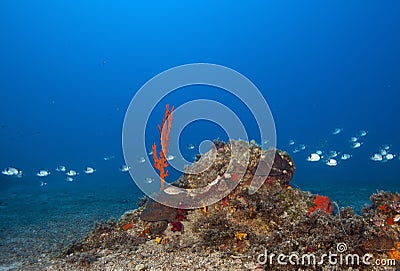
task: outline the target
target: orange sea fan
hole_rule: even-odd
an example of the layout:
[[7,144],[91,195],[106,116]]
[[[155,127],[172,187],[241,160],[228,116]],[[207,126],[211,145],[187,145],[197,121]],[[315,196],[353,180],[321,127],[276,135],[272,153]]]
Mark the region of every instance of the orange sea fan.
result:
[[159,172],[160,180],[160,190],[164,190],[165,177],[169,176],[168,175],[168,170],[164,170],[168,167],[167,158],[170,137],[170,133],[172,125],[172,114],[174,110],[173,105],[170,111],[169,108],[169,104],[166,104],[166,108],[163,119],[161,125],[158,125],[158,128],[160,135],[161,151],[160,149],[159,155],[160,157],[157,156],[157,147],[156,143],[153,143],[152,147],[154,166]]

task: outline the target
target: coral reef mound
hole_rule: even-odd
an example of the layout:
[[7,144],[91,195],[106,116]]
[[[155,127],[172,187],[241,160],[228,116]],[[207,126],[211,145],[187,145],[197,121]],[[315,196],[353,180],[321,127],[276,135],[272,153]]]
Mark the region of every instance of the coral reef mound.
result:
[[[218,178],[236,182],[236,187],[221,200],[211,205],[192,210],[176,209],[149,200],[136,210],[126,212],[119,220],[100,224],[83,239],[71,244],[66,248],[58,265],[65,268],[65,264],[81,268],[106,269],[118,268],[133,270],[386,270],[376,264],[376,260],[390,264],[389,270],[399,270],[400,238],[400,194],[380,191],[370,197],[371,205],[365,208],[362,215],[355,214],[351,207],[339,208],[335,202],[323,195],[315,195],[290,186],[290,181],[295,171],[294,162],[288,153],[278,150],[264,150],[255,144],[233,140],[227,143],[216,141],[212,150],[200,156],[184,175],[173,184],[178,187],[189,188],[205,187]],[[256,192],[248,193],[251,181],[255,175],[262,176],[263,166],[271,168],[270,172],[263,177],[263,184]],[[232,157],[232,146],[245,150],[246,157]],[[273,165],[267,165],[260,157],[273,154]],[[194,172],[203,167],[208,168],[200,173],[190,173],[190,168]],[[336,262],[332,262],[326,255],[336,255]],[[283,255],[281,259],[285,264],[278,262],[278,255]],[[361,261],[367,257],[371,265]],[[243,174],[236,174],[236,169]]]

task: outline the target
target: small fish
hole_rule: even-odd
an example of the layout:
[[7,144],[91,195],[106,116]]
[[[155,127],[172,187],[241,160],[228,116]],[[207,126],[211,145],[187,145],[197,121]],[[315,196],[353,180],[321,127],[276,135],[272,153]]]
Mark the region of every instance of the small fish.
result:
[[51,171],[42,169],[38,171],[36,175],[39,177],[46,177],[50,175],[50,172]]
[[149,177],[148,177],[146,178],[145,179],[146,183],[150,184],[154,182],[154,179]]
[[188,150],[193,150],[195,147],[195,145],[193,144],[187,144],[186,147]]
[[96,170],[94,168],[90,167],[86,167],[84,171],[84,173],[89,174],[91,174],[95,172]]
[[[210,183],[207,185],[211,186],[215,185],[219,183],[221,179],[222,178],[218,175],[216,179],[215,179]],[[227,176],[228,177],[230,175],[229,173]],[[232,176],[229,177],[230,179],[231,177]]]
[[144,157],[140,157],[138,160],[139,164],[140,162],[141,164],[146,162],[146,159]]
[[333,135],[337,135],[341,133],[343,130],[343,128],[335,128],[332,133]]
[[59,165],[58,168],[57,166],[55,170],[58,172],[65,172],[66,170],[66,166],[62,165]]
[[294,154],[300,152],[302,150],[295,148],[293,151]]
[[170,161],[175,159],[175,156],[170,154],[169,154],[166,159],[168,160],[166,161]]
[[338,152],[334,150],[333,151],[329,151],[328,156],[328,158],[334,158],[338,156]]
[[107,161],[114,159],[116,157],[113,155],[109,156],[107,156],[103,158],[106,162]]
[[349,141],[351,143],[357,142],[358,140],[358,138],[356,137],[351,137]]
[[74,178],[69,176],[67,176],[65,180],[68,182],[73,182],[74,180]]
[[363,130],[360,130],[358,134],[360,137],[363,137],[367,135],[367,131]]
[[42,187],[47,185],[47,182],[41,181],[40,184],[41,188]]
[[331,158],[332,159],[330,159],[326,162],[326,166],[327,165],[332,167],[337,166],[337,161],[336,160]]
[[388,153],[387,150],[383,149],[380,149],[379,151],[382,156],[384,156]]
[[17,169],[13,167],[8,167],[4,169],[1,173],[4,175],[11,176],[15,176],[19,174],[20,170]]
[[295,141],[293,139],[289,139],[291,140],[288,140],[288,145],[291,146],[295,144]]
[[373,161],[382,161],[383,159],[382,155],[378,153],[377,153],[373,155],[370,159]]
[[162,191],[166,193],[166,194],[175,195],[183,193],[185,193],[185,190],[181,188],[171,185],[169,186]]
[[319,154],[315,153],[311,153],[307,158],[307,161],[312,162],[316,162],[320,160],[321,158]]
[[306,149],[306,145],[305,144],[301,144],[296,147],[295,148],[293,151],[293,153],[297,153]]
[[396,156],[393,154],[389,153],[387,154],[386,154],[384,158],[387,160],[391,160]]
[[318,149],[315,153],[321,156],[323,155],[323,151],[319,150]]
[[351,154],[344,153],[343,155],[342,153],[341,160],[345,160],[343,161],[350,159],[351,158]]
[[78,175],[78,173],[74,170],[70,170],[65,174],[69,177],[74,177]]
[[362,143],[360,142],[353,142],[350,147],[354,149],[361,147]]
[[121,165],[119,169],[121,172],[127,172],[132,168],[129,166],[125,165]]
[[390,149],[390,146],[386,144],[382,144],[381,147],[381,149],[388,150]]

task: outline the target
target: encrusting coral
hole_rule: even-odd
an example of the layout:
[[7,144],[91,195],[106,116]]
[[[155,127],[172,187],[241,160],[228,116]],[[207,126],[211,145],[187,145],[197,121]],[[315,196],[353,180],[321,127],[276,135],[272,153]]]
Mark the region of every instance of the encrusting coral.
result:
[[325,196],[316,195],[314,202],[315,206],[310,207],[310,208],[307,213],[307,215],[309,215],[314,211],[318,209],[322,210],[330,214],[333,213],[333,207],[331,202],[330,201],[329,197]]

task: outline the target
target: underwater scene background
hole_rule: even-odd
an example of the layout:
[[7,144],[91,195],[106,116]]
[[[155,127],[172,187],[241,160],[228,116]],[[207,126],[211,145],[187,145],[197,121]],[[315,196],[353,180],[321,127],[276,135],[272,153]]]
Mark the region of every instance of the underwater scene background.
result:
[[[274,2],[207,1],[195,2],[167,1],[2,1],[0,5],[0,149],[0,233],[0,270],[24,268],[27,262],[36,263],[42,254],[50,254],[88,232],[95,222],[121,216],[125,211],[136,208],[136,203],[143,194],[126,171],[121,139],[125,113],[134,95],[148,80],[167,69],[190,63],[213,63],[231,68],[249,78],[261,92],[270,107],[276,126],[277,148],[290,153],[296,168],[291,186],[328,196],[340,206],[351,206],[358,212],[368,203],[370,194],[378,190],[399,191],[400,146],[399,141],[400,37],[400,3],[396,1]],[[165,103],[178,107],[194,99],[212,99],[230,107],[245,124],[249,140],[254,139],[262,145],[251,111],[237,98],[219,89],[207,86],[189,86],[175,91],[155,103],[146,127],[146,148],[159,138],[157,127],[164,113]],[[201,141],[219,139],[225,141],[229,139],[223,128],[211,122],[201,120],[189,124],[179,137],[180,153],[171,153],[176,160],[181,156],[192,163],[197,153],[208,151],[199,149]],[[167,181],[172,182],[181,176],[179,169],[171,169]],[[307,161],[319,150],[319,161]],[[23,174],[12,174],[10,168],[15,168]],[[141,170],[139,162],[132,170]],[[143,158],[151,161],[152,155]]]

